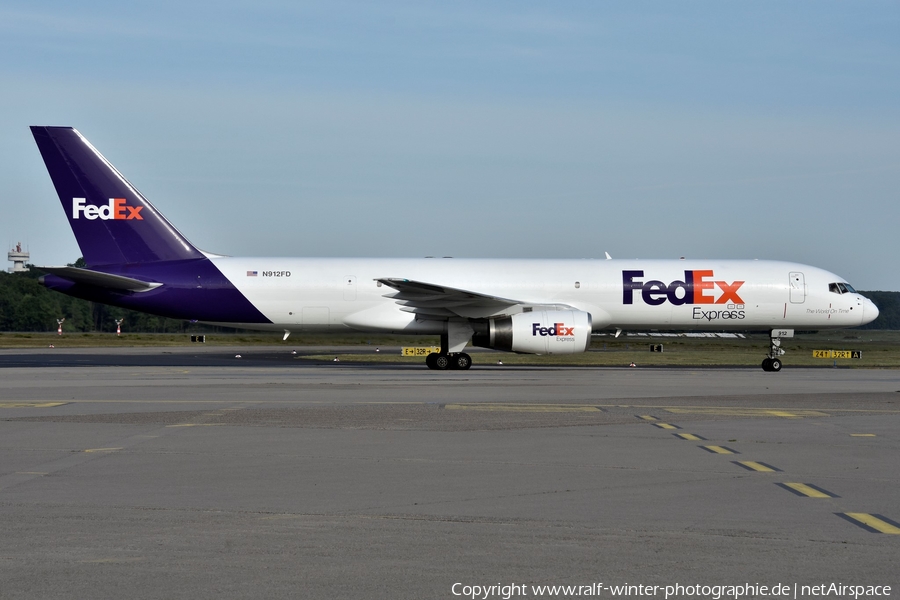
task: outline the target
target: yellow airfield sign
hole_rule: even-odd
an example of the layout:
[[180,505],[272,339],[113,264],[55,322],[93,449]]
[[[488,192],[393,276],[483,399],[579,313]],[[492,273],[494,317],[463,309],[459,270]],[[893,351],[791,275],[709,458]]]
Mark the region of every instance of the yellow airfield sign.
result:
[[424,357],[432,353],[440,353],[440,347],[434,346],[429,347],[401,347],[401,355],[403,356]]
[[861,359],[862,355],[861,350],[813,350],[813,358],[836,359]]

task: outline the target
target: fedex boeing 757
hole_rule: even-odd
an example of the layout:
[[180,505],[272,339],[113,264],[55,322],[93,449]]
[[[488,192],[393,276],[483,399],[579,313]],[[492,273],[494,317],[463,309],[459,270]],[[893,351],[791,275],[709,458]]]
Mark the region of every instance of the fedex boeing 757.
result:
[[562,354],[585,352],[593,331],[611,330],[766,331],[770,336],[770,351],[761,364],[765,371],[781,370],[781,338],[792,336],[795,329],[812,330],[855,327],[875,320],[879,310],[840,276],[815,267],[790,262],[751,260],[590,260],[311,258],[238,258],[203,252],[190,243],[139,191],[74,128],[36,126],[31,129],[88,268],[42,266],[44,286],[72,296],[167,317],[249,329],[283,332],[285,339],[292,332],[370,332],[441,335],[441,351],[428,356],[425,363],[432,369],[469,369],[472,359],[463,351],[467,344],[519,353]]

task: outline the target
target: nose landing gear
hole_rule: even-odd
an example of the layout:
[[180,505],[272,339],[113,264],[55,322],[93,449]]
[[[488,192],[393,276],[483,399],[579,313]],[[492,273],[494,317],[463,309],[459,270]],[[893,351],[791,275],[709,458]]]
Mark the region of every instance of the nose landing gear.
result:
[[772,330],[770,333],[770,350],[765,359],[763,360],[761,365],[763,370],[769,372],[777,372],[781,370],[783,365],[780,357],[784,355],[785,351],[781,346],[781,337],[793,337],[794,331],[791,329],[782,329],[780,330]]

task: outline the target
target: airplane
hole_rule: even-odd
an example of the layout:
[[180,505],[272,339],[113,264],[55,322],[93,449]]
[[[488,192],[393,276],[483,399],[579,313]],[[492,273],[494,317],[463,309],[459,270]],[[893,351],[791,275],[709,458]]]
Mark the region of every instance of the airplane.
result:
[[463,351],[467,345],[528,354],[573,354],[588,350],[592,332],[630,330],[768,332],[771,346],[761,365],[764,371],[781,371],[782,341],[796,331],[856,327],[873,321],[880,313],[873,302],[856,292],[844,278],[819,268],[791,262],[760,260],[628,260],[606,258],[597,260],[406,258],[293,258],[233,257],[205,252],[195,247],[107,160],[73,127],[35,126],[31,129],[87,266],[39,267],[48,274],[40,280],[47,288],[84,299],[172,318],[245,329],[283,332],[285,341],[292,332],[361,332],[440,336],[440,351],[427,355],[426,366],[435,370],[469,369],[472,357]]

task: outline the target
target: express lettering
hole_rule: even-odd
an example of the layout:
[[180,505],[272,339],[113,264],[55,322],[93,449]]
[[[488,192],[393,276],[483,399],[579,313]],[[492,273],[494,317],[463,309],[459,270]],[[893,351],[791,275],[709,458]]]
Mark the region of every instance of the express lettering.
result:
[[724,320],[735,319],[745,319],[745,310],[712,310],[708,311],[704,310],[699,307],[694,307],[692,313],[692,318],[696,320],[706,320],[708,321],[724,319]]
[[122,198],[110,198],[107,205],[86,205],[86,198],[73,198],[72,219],[78,219],[83,215],[85,219],[90,220],[100,219],[103,220],[144,220],[140,212],[143,208],[142,206],[134,207],[126,204],[126,199]]
[[543,337],[550,336],[558,336],[563,337],[574,336],[574,327],[567,327],[562,323],[556,323],[549,327],[542,327],[540,323],[533,323],[533,336],[539,335]]
[[[676,280],[667,284],[658,280],[640,281],[635,279],[644,277],[644,271],[640,270],[623,270],[623,304],[633,304],[635,291],[640,291],[640,296],[643,302],[649,305],[660,305],[667,301],[674,305],[695,304],[745,304],[738,292],[739,288],[746,282],[742,281],[727,282],[714,280],[714,270],[698,270],[684,271],[684,280]],[[716,287],[721,292],[716,298]]]

